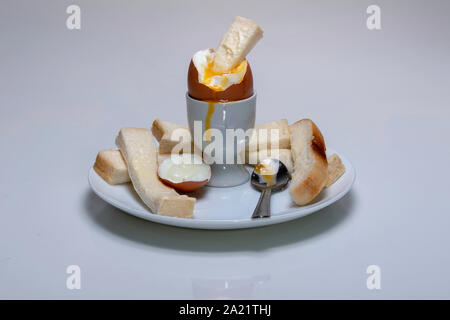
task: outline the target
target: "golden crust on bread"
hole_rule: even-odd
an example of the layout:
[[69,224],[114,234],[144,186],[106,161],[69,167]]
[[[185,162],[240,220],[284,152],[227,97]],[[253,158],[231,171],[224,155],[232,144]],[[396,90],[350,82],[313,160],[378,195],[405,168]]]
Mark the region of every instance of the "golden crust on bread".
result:
[[309,119],[303,119],[291,125],[291,150],[294,163],[294,170],[291,184],[289,188],[289,192],[294,202],[298,205],[305,205],[311,202],[321,191],[327,182],[328,174],[328,164],[326,156],[326,148],[323,136],[318,127]]

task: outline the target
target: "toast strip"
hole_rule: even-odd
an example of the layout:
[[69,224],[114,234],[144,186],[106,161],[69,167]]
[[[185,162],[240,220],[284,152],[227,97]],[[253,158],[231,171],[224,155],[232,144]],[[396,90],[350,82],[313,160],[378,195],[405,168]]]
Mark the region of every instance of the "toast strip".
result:
[[326,155],[326,146],[322,134],[317,126],[309,119],[303,119],[291,125],[291,151],[294,164],[294,170],[291,184],[289,188],[289,192],[294,202],[298,205],[305,205],[311,202],[320,192],[326,184],[328,176],[328,165]]
[[213,72],[217,74],[222,74],[228,72],[241,63],[256,44],[263,36],[263,31],[257,23],[252,20],[238,16],[237,16],[228,30],[223,37],[215,53],[213,68]]
[[334,154],[327,158],[328,164],[328,176],[327,180],[326,187],[329,187],[342,176],[345,172],[345,168],[340,158],[337,154]]
[[178,151],[184,150],[184,153],[194,153],[195,151],[194,146],[189,128],[186,126],[179,125],[168,121],[163,121],[157,118],[152,125],[152,132],[155,137],[159,143],[159,148],[158,150],[159,154],[171,154],[176,146]]
[[249,152],[253,152],[262,150],[267,149],[290,149],[290,131],[287,119],[280,119],[282,120],[261,124],[255,126],[253,133],[245,149]]
[[[116,149],[106,149],[108,150],[103,150],[98,153],[94,166],[94,170],[108,183],[112,185],[127,183],[131,181],[129,177],[127,165],[121,154],[120,150]],[[157,156],[158,166],[166,159],[170,157],[170,154],[158,154]]]
[[173,189],[163,184],[159,179],[157,173],[157,154],[155,142],[151,131],[147,129],[133,128],[122,128],[116,139],[116,143],[120,150],[127,164],[130,178],[135,190],[142,200],[150,209],[154,213],[176,217],[191,218],[193,214],[195,199],[184,195],[180,195]]
[[125,183],[130,181],[127,166],[119,150],[111,149],[106,150],[101,150],[97,155],[95,163],[93,167],[96,172],[108,183],[112,185],[120,184]]

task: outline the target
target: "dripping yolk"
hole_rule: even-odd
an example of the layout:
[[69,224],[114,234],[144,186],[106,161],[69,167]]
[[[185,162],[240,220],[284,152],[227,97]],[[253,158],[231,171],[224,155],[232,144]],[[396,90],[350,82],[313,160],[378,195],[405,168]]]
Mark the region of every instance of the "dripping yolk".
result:
[[215,110],[215,102],[209,101],[208,104],[208,110],[205,121],[205,141],[211,141],[211,135],[210,131],[211,127],[211,118]]

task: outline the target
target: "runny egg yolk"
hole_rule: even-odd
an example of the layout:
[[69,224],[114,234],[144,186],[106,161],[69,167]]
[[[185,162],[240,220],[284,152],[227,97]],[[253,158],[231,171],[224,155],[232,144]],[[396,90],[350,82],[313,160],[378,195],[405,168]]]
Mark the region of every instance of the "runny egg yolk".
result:
[[215,110],[215,102],[209,101],[208,104],[208,110],[205,121],[205,141],[211,141],[211,131],[210,133],[211,125],[211,118]]
[[260,163],[255,166],[255,173],[257,173],[269,187],[275,184],[275,173],[271,165],[270,165],[264,163]]
[[247,67],[247,61],[245,60],[228,72],[219,74],[213,71],[213,66],[214,62],[213,60],[208,63],[207,67],[203,71],[203,78],[201,83],[207,86],[211,89],[215,91],[223,91],[227,89],[231,85],[241,83],[245,75]]

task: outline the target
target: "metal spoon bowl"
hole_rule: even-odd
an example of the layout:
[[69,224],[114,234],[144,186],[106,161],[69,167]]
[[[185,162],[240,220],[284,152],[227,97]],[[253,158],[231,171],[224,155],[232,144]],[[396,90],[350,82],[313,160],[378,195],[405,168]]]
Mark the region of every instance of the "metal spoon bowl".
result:
[[286,187],[291,177],[286,167],[282,162],[277,159],[271,158],[267,158],[262,161],[263,164],[278,169],[274,173],[274,177],[273,181],[268,181],[272,183],[270,183],[259,173],[257,172],[256,167],[253,171],[251,177],[251,184],[256,188],[262,191],[259,200],[255,209],[253,213],[252,218],[261,218],[270,217],[270,199],[272,191],[278,191]]

